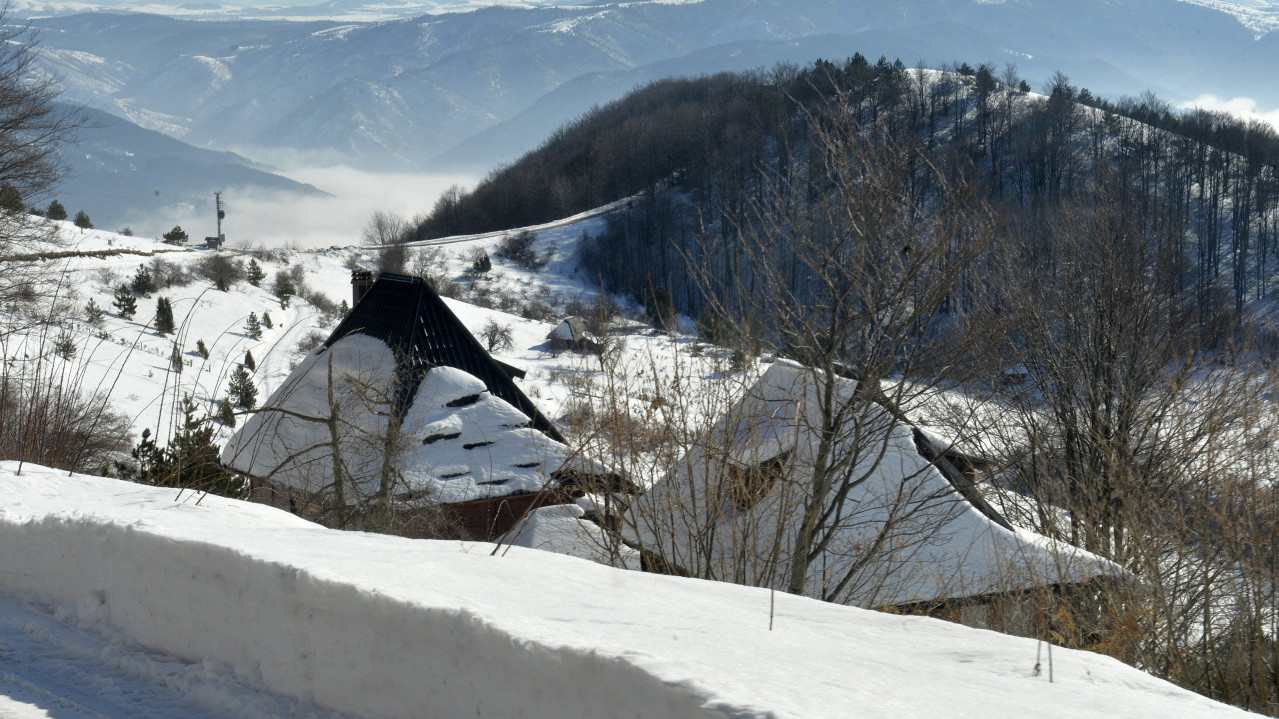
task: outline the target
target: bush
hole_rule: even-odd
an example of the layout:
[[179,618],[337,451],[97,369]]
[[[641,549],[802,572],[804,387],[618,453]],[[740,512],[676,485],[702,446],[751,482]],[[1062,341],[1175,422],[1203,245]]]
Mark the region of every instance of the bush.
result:
[[327,334],[318,330],[313,330],[302,337],[296,346],[297,351],[304,354],[308,353],[327,340],[328,336]]
[[243,262],[223,254],[210,254],[196,263],[195,272],[200,276],[212,282],[220,289],[225,290],[246,278],[246,271]]
[[537,236],[531,231],[526,230],[515,234],[508,234],[502,241],[495,253],[500,258],[509,260],[526,269],[537,271],[543,268],[547,263],[547,258],[538,256],[533,246]]
[[193,281],[192,275],[182,266],[157,257],[150,263],[150,271],[154,284],[158,287],[180,287],[188,285]]
[[108,411],[105,397],[81,394],[76,388],[58,383],[51,378],[12,373],[5,367],[0,372],[0,455],[9,459],[23,460],[72,471],[100,472],[116,453],[127,451],[131,429],[129,418]]

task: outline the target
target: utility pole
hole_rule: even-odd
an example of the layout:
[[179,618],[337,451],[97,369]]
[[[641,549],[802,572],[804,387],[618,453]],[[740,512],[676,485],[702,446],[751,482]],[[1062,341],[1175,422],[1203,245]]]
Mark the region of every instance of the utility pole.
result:
[[224,242],[225,238],[221,228],[222,221],[225,216],[221,196],[221,191],[215,191],[215,203],[217,214],[217,237],[220,242]]

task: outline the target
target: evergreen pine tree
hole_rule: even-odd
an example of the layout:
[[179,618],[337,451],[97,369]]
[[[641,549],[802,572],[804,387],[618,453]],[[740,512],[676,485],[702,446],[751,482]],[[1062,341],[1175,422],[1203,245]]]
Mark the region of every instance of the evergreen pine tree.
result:
[[153,277],[145,265],[140,264],[130,284],[130,289],[135,293],[144,297],[148,297],[157,289]]
[[10,214],[19,214],[24,210],[23,203],[19,191],[12,185],[8,183],[4,183],[0,188],[0,209]]
[[64,330],[59,334],[54,343],[54,353],[59,357],[66,360],[72,360],[76,353],[76,348],[74,339],[70,333]]
[[53,220],[65,220],[68,216],[65,207],[56,199],[50,202],[45,213],[45,216]]
[[203,359],[209,359],[209,351],[202,339],[197,340],[196,351]]
[[140,482],[160,486],[199,490],[230,497],[242,497],[245,486],[243,479],[223,468],[218,461],[220,451],[214,440],[213,426],[206,419],[195,419],[196,404],[189,395],[183,397],[182,406],[184,420],[181,428],[174,435],[166,447],[160,448],[150,438],[150,430],[144,430],[142,440],[132,453],[138,465],[135,476]]
[[247,280],[252,286],[256,287],[260,286],[261,281],[265,278],[265,273],[255,259],[251,259],[247,271]]
[[228,398],[223,398],[218,404],[217,419],[229,428],[233,428],[237,425],[232,404]]
[[343,299],[340,304],[338,309],[338,313],[340,318],[345,318],[348,313],[349,313],[351,308],[345,299]]
[[236,405],[251,410],[256,405],[257,391],[247,370],[242,365],[236,367],[231,376],[228,389],[229,393],[229,399]]
[[263,327],[267,329],[273,329],[273,322],[270,317],[268,312],[264,311],[261,322]]
[[177,343],[175,342],[172,347],[170,358],[170,367],[172,371],[180,374],[183,368],[183,364],[182,354]]
[[93,225],[87,213],[82,210],[79,210],[74,219],[74,225],[82,229],[92,229]]
[[251,312],[244,327],[245,334],[252,339],[257,340],[262,338],[262,326],[255,312]]
[[256,363],[250,351],[246,351],[246,352],[243,364],[249,371],[256,371]]
[[114,295],[113,306],[115,307],[118,315],[125,320],[132,319],[136,311],[136,299],[129,287],[122,285],[116,289]]
[[162,235],[163,240],[167,244],[179,245],[184,243],[189,239],[189,235],[178,225],[175,225],[174,228]]
[[161,296],[157,301],[154,323],[154,327],[157,332],[162,335],[172,333],[175,329],[175,323],[171,303],[169,299]]
[[93,299],[90,299],[85,307],[85,311],[86,321],[90,324],[96,327],[102,325],[104,313],[101,307],[97,305]]

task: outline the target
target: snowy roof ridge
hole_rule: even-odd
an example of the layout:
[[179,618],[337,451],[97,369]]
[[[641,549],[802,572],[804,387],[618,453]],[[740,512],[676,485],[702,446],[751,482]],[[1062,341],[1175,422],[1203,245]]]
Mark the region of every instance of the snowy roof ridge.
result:
[[533,427],[559,443],[565,440],[553,424],[517,386],[506,369],[486,351],[425,280],[420,277],[383,272],[325,342],[326,347],[355,332],[381,339],[397,353],[399,382],[398,411],[402,414],[426,372],[432,367],[445,366],[461,370],[483,382],[489,393],[504,400],[527,415]]

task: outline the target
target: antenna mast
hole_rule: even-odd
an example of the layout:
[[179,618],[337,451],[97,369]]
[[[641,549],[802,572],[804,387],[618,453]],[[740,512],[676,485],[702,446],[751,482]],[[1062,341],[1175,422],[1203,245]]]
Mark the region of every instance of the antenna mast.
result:
[[224,236],[221,227],[221,223],[225,216],[221,196],[221,191],[215,191],[215,203],[217,214],[217,236],[220,241],[224,241]]

